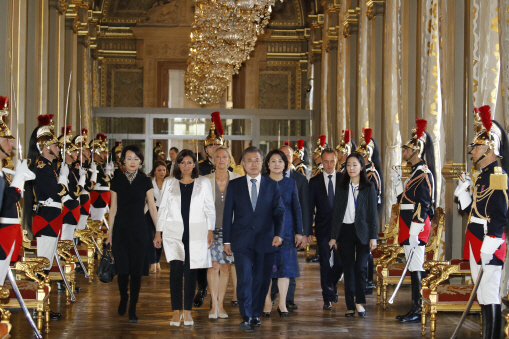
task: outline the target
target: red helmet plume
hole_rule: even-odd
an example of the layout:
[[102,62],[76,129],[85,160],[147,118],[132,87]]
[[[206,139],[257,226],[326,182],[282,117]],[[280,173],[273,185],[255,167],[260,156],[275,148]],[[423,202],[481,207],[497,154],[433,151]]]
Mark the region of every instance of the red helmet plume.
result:
[[491,109],[489,105],[485,105],[478,108],[480,118],[482,123],[484,127],[488,133],[491,129],[492,125],[492,120]]
[[38,115],[37,119],[38,121],[38,125],[41,126],[45,125],[49,125],[54,115],[52,114],[48,114],[44,115]]
[[82,128],[81,131],[81,135],[88,135],[88,130],[86,128]]
[[319,135],[320,145],[321,146],[323,147],[325,145],[326,135]]
[[220,117],[220,112],[218,111],[211,113],[211,119],[214,124],[219,135],[222,136],[224,132],[222,124]]
[[9,98],[7,97],[0,96],[0,109],[7,109],[9,106]]
[[285,141],[284,144],[286,146],[291,147],[291,145],[289,141]]
[[72,127],[71,126],[67,126],[67,128],[63,126],[61,129],[61,134],[64,135],[69,135],[71,131]]
[[368,145],[370,143],[372,135],[372,129],[370,128],[363,128],[364,140],[366,145]]
[[156,144],[156,146],[161,146],[162,144],[162,142],[161,141],[157,141]]
[[351,130],[344,130],[344,140],[345,144],[348,144],[350,142],[351,134]]
[[107,139],[106,135],[105,135],[102,133],[98,133],[96,136],[96,140],[101,140],[103,142]]
[[418,139],[420,139],[424,133],[425,130],[427,125],[427,121],[424,119],[418,119],[420,118],[416,119],[416,135]]
[[298,139],[297,142],[297,146],[299,150],[302,149],[303,149],[304,145],[304,140],[302,139]]

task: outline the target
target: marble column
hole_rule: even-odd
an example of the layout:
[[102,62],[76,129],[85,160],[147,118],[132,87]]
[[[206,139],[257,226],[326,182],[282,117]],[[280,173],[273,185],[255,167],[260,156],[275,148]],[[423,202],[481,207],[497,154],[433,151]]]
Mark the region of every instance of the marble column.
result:
[[350,4],[351,8],[345,9],[343,23],[342,21],[343,28],[344,42],[346,71],[345,75],[346,85],[346,93],[347,103],[346,101],[349,126],[354,132],[354,139],[356,135],[357,137],[356,141],[357,143],[361,128],[359,124],[357,112],[357,79],[358,75],[357,68],[357,63],[358,57],[357,50],[358,38],[357,40],[358,24],[358,15],[360,10],[356,6],[356,1],[352,1]]
[[77,112],[77,85],[79,77],[77,63],[78,65],[78,49],[77,38],[78,8],[74,5],[70,5],[65,15],[65,46],[64,53],[65,57],[64,72],[65,95],[64,96],[64,113],[67,109],[66,125],[71,126],[73,131],[76,131],[78,125]]
[[322,36],[321,53],[322,57],[321,64],[321,79],[320,100],[321,104],[320,125],[320,134],[324,134],[327,135],[327,142],[330,143],[330,138],[328,124],[328,111],[329,107],[328,103],[329,79],[329,53],[326,49],[325,42],[327,38],[328,33],[329,21],[329,17],[326,13],[323,16],[323,23],[321,26]]

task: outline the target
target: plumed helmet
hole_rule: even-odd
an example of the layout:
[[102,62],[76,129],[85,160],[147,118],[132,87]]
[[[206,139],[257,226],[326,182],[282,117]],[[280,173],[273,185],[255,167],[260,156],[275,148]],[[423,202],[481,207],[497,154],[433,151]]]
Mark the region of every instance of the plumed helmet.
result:
[[[494,124],[492,118],[491,110],[489,105],[484,105],[486,106],[479,107],[477,112],[479,119],[476,124],[476,119],[474,119],[474,130],[475,128],[477,133],[473,140],[469,145],[469,147],[473,147],[477,145],[484,145],[488,146],[488,150],[493,149],[496,156],[502,158],[501,151],[500,153],[502,135],[503,131],[501,131],[497,124]],[[480,120],[482,127],[479,126],[478,121]]]
[[298,139],[295,148],[294,153],[293,155],[298,157],[302,162],[303,160],[305,155],[304,144],[304,140],[302,139]]
[[0,96],[0,118],[1,116],[0,123],[0,137],[11,139],[15,139],[12,135],[11,131],[5,123],[5,118],[8,116],[9,112],[9,98]]
[[351,153],[352,149],[352,131],[350,130],[342,130],[342,136],[340,144],[336,147],[336,150],[340,156],[348,155]]
[[223,133],[224,133],[222,123],[220,117],[220,112],[215,111],[211,115],[211,119],[212,121],[210,127],[209,133],[206,138],[205,141],[205,147],[210,146],[216,145],[219,146],[224,146],[224,142]]
[[319,135],[319,138],[317,142],[317,146],[314,151],[313,154],[316,154],[321,155],[322,151],[329,146],[325,143],[326,137],[326,135]]
[[427,123],[427,121],[423,119],[418,118],[414,127],[412,130],[412,135],[411,139],[406,142],[401,148],[409,148],[415,151],[419,151],[419,158],[423,159],[422,158],[426,144],[426,140],[427,140],[425,132]]
[[355,151],[356,152],[362,155],[363,158],[367,158],[369,162],[370,162],[375,148],[373,139],[372,138],[372,129],[370,128],[363,128],[359,145]]

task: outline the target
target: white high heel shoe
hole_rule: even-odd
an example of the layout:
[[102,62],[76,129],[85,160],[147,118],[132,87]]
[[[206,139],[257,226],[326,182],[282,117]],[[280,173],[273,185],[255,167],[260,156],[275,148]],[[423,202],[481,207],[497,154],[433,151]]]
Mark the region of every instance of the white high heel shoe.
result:
[[218,317],[218,309],[217,307],[215,313],[211,314],[209,312],[208,317],[210,319],[217,319]]
[[178,327],[180,326],[180,322],[183,320],[184,316],[183,312],[182,314],[181,312],[180,317],[178,322],[170,321],[170,326],[174,326]]
[[193,326],[194,324],[194,320],[188,321],[184,320],[184,325],[187,326]]

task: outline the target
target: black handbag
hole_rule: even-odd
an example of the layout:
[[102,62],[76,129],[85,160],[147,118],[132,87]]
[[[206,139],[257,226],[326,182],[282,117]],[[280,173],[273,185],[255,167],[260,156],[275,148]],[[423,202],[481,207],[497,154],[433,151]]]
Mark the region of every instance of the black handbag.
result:
[[103,253],[100,259],[98,267],[96,272],[98,277],[101,282],[106,283],[110,283],[116,275],[115,262],[111,255],[111,245],[103,245]]

